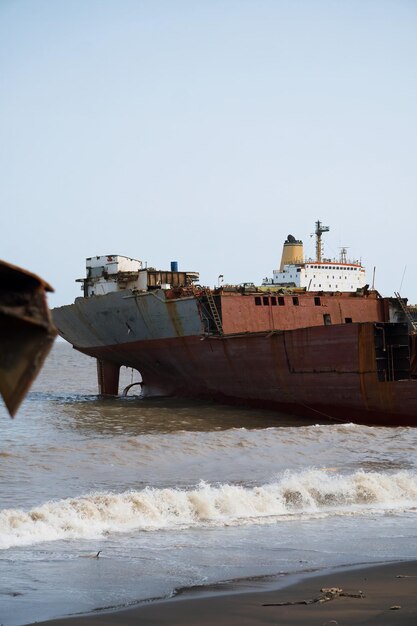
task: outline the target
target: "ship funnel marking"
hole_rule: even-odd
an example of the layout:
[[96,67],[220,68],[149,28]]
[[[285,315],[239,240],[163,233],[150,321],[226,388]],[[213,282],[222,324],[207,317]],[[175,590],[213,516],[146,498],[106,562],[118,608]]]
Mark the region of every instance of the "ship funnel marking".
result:
[[281,257],[280,271],[283,271],[284,265],[291,264],[298,264],[303,263],[304,257],[303,248],[303,244],[301,240],[296,240],[293,235],[289,235],[283,245],[282,258]]

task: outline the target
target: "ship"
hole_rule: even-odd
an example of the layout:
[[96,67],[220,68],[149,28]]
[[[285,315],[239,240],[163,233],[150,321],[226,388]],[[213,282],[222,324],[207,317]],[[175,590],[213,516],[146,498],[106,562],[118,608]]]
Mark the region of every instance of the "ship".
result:
[[346,247],[337,259],[324,258],[322,235],[330,229],[318,220],[315,224],[316,254],[314,259],[305,259],[302,241],[291,235],[284,241],[280,266],[257,286],[252,283],[225,285],[220,274],[217,287],[200,286],[198,272],[178,270],[178,261],[171,262],[170,270],[158,270],[136,259],[115,255],[89,257],[86,262],[87,276],[81,279],[83,294],[72,304],[53,309],[53,317],[59,334],[79,351],[96,359],[99,394],[116,396],[119,392],[119,372],[122,365],[139,371],[142,397],[164,396],[200,399],[249,407],[263,408],[314,419],[389,426],[417,426],[417,325],[409,312],[406,299],[395,293],[393,297],[382,297],[375,288],[366,283],[366,272],[360,260],[348,260]]
[[0,259],[0,392],[11,417],[15,415],[21,403],[40,370],[51,348],[57,333],[52,321],[51,311],[48,307],[46,293],[54,290],[46,281],[29,271],[11,264]]

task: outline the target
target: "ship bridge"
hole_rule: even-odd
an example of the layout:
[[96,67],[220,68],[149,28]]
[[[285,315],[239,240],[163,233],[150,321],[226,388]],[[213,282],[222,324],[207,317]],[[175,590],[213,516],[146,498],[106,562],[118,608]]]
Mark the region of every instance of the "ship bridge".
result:
[[284,243],[280,268],[273,271],[273,277],[263,279],[263,285],[301,288],[308,291],[345,292],[355,292],[365,286],[366,282],[365,269],[358,260],[351,261],[347,260],[347,248],[341,248],[340,259],[331,259],[322,257],[323,248],[321,239],[322,233],[328,231],[330,227],[324,226],[317,220],[316,225],[316,259],[304,259],[303,242],[296,239],[293,235],[289,235]]

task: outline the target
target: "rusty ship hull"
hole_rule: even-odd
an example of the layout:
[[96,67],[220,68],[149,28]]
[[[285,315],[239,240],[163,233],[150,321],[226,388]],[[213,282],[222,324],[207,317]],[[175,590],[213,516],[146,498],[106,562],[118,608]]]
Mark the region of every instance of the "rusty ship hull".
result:
[[376,292],[348,293],[232,291],[187,288],[138,292],[128,289],[104,295],[76,299],[75,303],[54,310],[54,320],[60,334],[77,349],[97,359],[99,391],[103,394],[116,395],[120,366],[136,368],[142,376],[144,397],[173,396],[206,399],[249,406],[270,408],[307,417],[380,425],[417,425],[417,349],[416,338],[395,299],[381,298]]

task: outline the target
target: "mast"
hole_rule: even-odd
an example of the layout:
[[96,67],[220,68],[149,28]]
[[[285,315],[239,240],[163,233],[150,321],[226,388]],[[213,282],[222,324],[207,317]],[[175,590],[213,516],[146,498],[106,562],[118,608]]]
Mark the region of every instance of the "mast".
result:
[[316,238],[316,261],[321,263],[322,259],[322,246],[321,237],[324,232],[328,232],[329,231],[329,227],[324,225],[318,220],[315,224],[316,228],[315,232]]
[[347,262],[347,249],[346,247],[342,247],[340,250],[340,262],[344,264],[348,263]]

